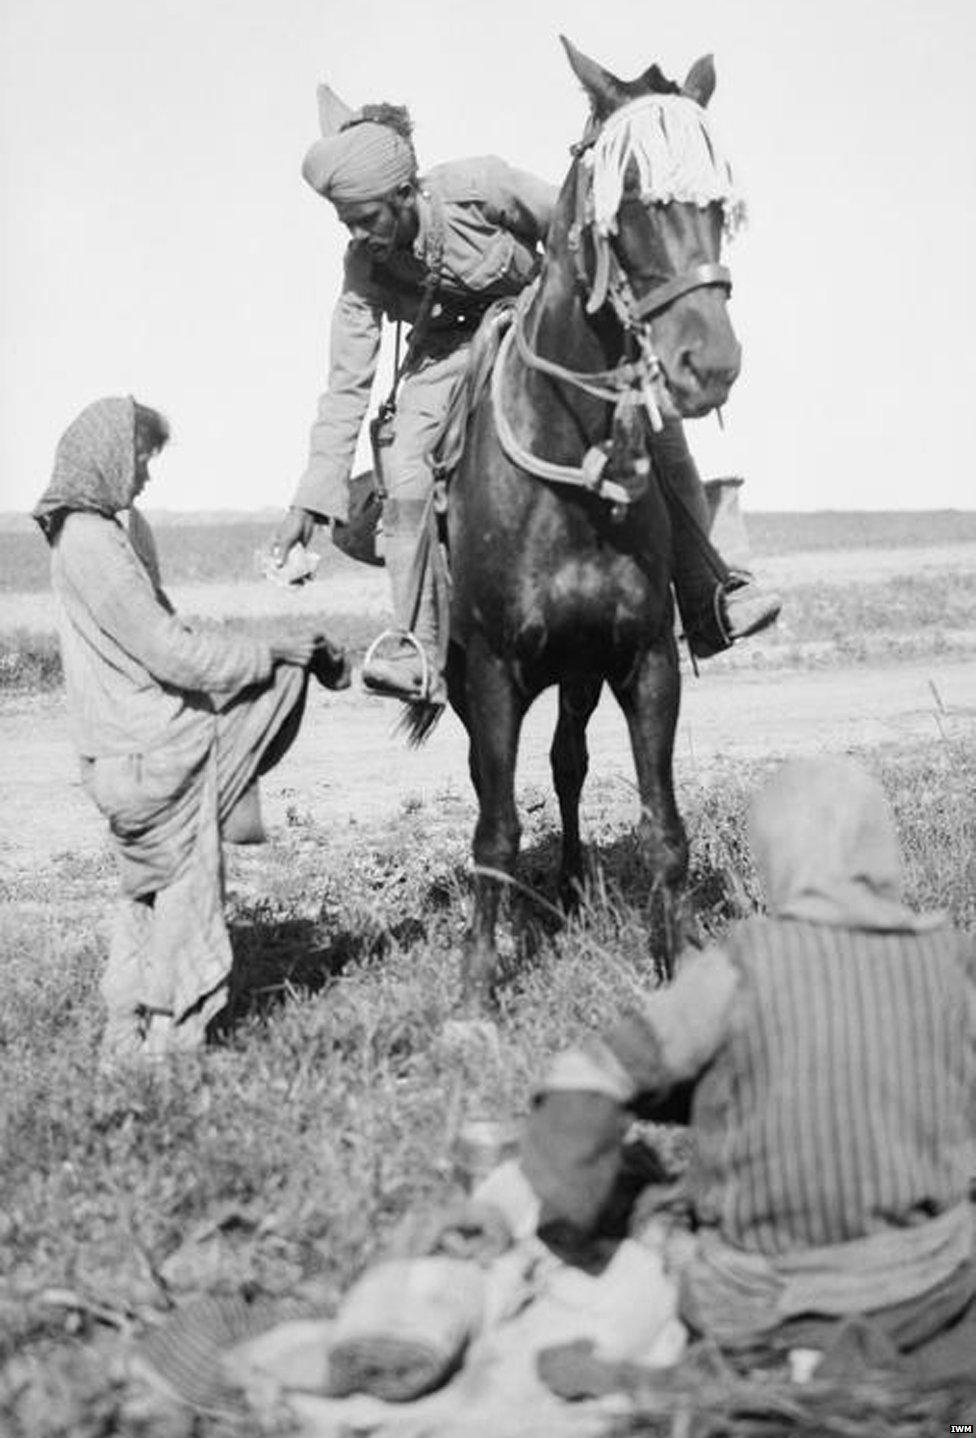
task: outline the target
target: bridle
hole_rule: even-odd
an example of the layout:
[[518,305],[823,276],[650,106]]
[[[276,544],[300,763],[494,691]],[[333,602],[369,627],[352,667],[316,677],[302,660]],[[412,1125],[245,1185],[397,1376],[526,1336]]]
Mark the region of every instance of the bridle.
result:
[[[603,475],[609,459],[610,441],[591,447],[580,466],[562,465],[538,458],[519,443],[503,409],[501,390],[502,364],[514,345],[521,362],[528,368],[615,406],[615,419],[622,410],[642,406],[655,433],[664,427],[658,393],[668,384],[664,368],[653,347],[649,322],[684,295],[701,288],[720,287],[731,293],[732,275],[724,264],[707,262],[665,277],[638,297],[609,237],[596,225],[593,198],[592,170],[585,159],[600,133],[596,131],[573,149],[576,160],[575,216],[566,238],[578,285],[585,298],[586,314],[595,315],[609,305],[625,335],[624,351],[633,355],[602,371],[577,371],[541,355],[532,347],[526,332],[526,317],[540,285],[538,280],[519,296],[510,331],[505,335],[493,375],[492,390],[496,427],[502,447],[515,464],[540,478],[581,486],[620,506],[632,503],[639,495]],[[587,265],[587,248],[593,255],[592,274]]]
[[[624,329],[629,331],[667,309],[674,301],[695,289],[719,285],[731,293],[732,281],[730,269],[719,263],[703,263],[676,274],[653,286],[639,298],[635,295],[630,280],[607,237],[596,226],[591,185],[580,184],[584,157],[595,141],[595,136],[573,148],[577,159],[576,213],[567,241],[580,287],[587,296],[586,311],[590,314],[597,313],[609,298]],[[587,269],[584,256],[585,240],[588,236],[595,255],[594,273],[591,277]]]

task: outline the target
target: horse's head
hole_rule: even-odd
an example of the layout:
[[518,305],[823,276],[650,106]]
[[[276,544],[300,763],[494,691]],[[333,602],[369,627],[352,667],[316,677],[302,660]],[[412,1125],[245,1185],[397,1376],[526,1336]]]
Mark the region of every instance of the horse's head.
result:
[[609,303],[626,329],[635,335],[656,377],[656,399],[664,413],[695,417],[723,404],[739,371],[741,352],[726,309],[732,280],[720,261],[721,240],[734,212],[731,173],[708,132],[704,111],[716,83],[711,57],[697,61],[681,87],[667,79],[655,64],[635,81],[623,82],[563,40],[570,63],[591,101],[591,118],[576,155],[575,218],[570,232],[578,273],[588,293],[587,310],[596,315]]

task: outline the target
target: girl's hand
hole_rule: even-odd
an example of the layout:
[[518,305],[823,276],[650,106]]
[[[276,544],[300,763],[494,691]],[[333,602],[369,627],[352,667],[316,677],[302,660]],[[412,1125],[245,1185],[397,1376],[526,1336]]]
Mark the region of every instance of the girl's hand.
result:
[[287,663],[297,665],[303,668],[307,668],[312,658],[316,642],[312,636],[301,636],[296,638],[272,643],[270,647],[273,661],[277,663]]

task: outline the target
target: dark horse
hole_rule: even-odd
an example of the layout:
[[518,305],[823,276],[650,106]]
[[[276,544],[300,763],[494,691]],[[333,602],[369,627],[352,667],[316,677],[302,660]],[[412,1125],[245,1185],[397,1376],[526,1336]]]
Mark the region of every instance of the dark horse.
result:
[[[665,970],[669,968],[680,889],[687,868],[687,843],[673,793],[672,750],[680,696],[671,589],[672,549],[670,515],[650,467],[647,431],[665,417],[700,415],[723,403],[739,370],[740,351],[725,308],[731,280],[719,261],[729,171],[717,160],[701,114],[715,84],[711,58],[697,62],[680,88],[653,66],[634,82],[622,82],[564,41],[569,60],[591,101],[591,120],[560,193],[539,282],[524,294],[500,352],[490,392],[484,392],[471,413],[464,453],[450,485],[447,523],[453,585],[447,691],[470,737],[470,771],[481,809],[474,834],[474,911],[465,946],[462,999],[470,1012],[487,1009],[497,963],[494,939],[501,885],[514,873],[520,834],[513,781],[522,719],[541,690],[558,683],[560,704],[550,758],[563,826],[561,893],[569,899],[582,878],[578,801],[588,766],[586,728],[605,682],[610,685],[629,726],[641,804],[640,833],[664,923]],[[682,171],[707,169],[716,162],[710,183],[688,200]]]

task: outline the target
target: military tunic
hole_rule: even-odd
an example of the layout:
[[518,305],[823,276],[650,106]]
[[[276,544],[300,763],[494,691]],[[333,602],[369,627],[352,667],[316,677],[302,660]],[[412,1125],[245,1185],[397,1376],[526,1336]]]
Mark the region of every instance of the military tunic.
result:
[[383,521],[389,533],[403,520],[414,529],[431,481],[425,454],[447,406],[453,386],[464,371],[468,344],[480,317],[493,299],[518,293],[535,275],[557,196],[556,187],[491,155],[438,165],[421,179],[417,197],[419,228],[413,247],[379,262],[360,241],[351,243],[345,255],[343,284],[332,321],[328,388],[320,399],[312,430],[309,460],[292,503],[321,516],[344,520],[348,512],[347,486],[378,363],[383,317],[413,323],[422,297],[423,286],[440,248],[441,278],[425,344],[400,389],[396,434],[385,465],[391,498]]

